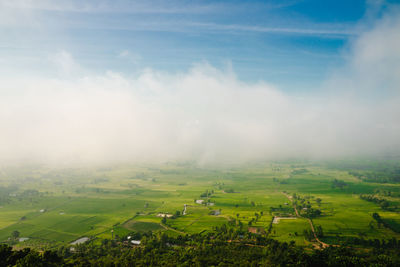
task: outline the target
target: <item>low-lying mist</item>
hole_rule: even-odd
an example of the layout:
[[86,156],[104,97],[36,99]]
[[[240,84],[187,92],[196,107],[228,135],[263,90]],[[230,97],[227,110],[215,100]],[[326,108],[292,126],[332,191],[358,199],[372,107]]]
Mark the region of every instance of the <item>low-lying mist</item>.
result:
[[381,153],[388,151],[400,151],[400,17],[397,12],[388,15],[376,23],[375,27],[357,37],[345,53],[347,57],[347,64],[330,75],[319,91],[312,94],[296,95],[263,81],[251,83],[239,80],[231,68],[217,69],[205,63],[197,64],[183,73],[168,73],[147,69],[133,77],[110,71],[103,76],[70,74],[79,70],[79,59],[74,59],[68,52],[62,51],[53,58],[67,75],[60,78],[3,78],[0,87],[0,159],[4,162],[12,161],[59,162],[93,162],[193,160],[200,163],[215,162],[239,162],[255,160],[291,157],[323,158]]

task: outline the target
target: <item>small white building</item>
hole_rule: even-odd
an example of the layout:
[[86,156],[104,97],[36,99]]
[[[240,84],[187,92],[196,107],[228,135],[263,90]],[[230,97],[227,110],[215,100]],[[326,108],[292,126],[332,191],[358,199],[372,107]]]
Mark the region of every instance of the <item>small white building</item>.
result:
[[131,240],[131,243],[134,245],[140,245],[141,243],[141,241],[139,240]]
[[200,200],[196,200],[196,204],[203,204],[204,202],[204,200],[202,199],[198,199]]
[[172,214],[160,213],[159,214],[158,212],[157,217],[165,217],[169,218],[173,216]]

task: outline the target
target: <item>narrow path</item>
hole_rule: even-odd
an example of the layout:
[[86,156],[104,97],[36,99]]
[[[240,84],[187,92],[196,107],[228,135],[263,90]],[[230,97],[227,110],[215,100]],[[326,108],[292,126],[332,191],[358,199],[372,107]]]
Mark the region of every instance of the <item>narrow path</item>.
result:
[[183,230],[184,230],[188,227],[192,225],[196,222],[200,220],[200,219],[204,217],[204,215],[201,215],[201,216],[192,221],[187,225],[184,227],[183,226]]
[[311,219],[307,218],[310,224],[312,232],[313,232],[314,237],[317,242],[321,244],[323,248],[329,247],[330,245],[319,240],[319,239],[316,234],[313,224]]
[[[308,220],[312,231],[315,239],[318,243],[322,245],[323,248],[329,247],[330,245],[319,240],[319,239],[316,234],[313,224],[312,220],[308,218],[305,218]],[[294,209],[297,217],[301,217],[298,212],[297,208],[296,207],[293,203],[292,196],[291,196],[284,192],[282,192],[289,200],[291,202]]]
[[293,205],[292,196],[291,196],[284,192],[282,192],[289,200],[291,202],[294,209],[297,217],[301,217],[299,214],[297,209],[296,206]]
[[216,215],[216,217],[219,217],[224,218],[228,221],[232,221],[232,218],[230,216],[226,215]]
[[186,215],[187,208],[187,204],[184,204],[184,209],[182,213],[182,215]]
[[186,233],[172,228],[161,223],[159,223],[160,226],[167,230],[170,230],[183,235],[186,235]]

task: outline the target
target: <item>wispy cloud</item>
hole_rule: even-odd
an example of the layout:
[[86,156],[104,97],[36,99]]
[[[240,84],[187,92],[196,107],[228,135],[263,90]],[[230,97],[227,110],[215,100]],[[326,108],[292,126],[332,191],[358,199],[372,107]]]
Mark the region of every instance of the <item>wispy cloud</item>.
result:
[[139,63],[142,58],[141,57],[141,56],[136,53],[132,53],[131,51],[125,49],[125,50],[119,52],[118,54],[118,58],[123,59],[125,59],[132,63],[137,64]]
[[149,14],[191,14],[214,13],[226,10],[235,11],[242,10],[244,7],[249,8],[253,6],[267,10],[274,10],[292,6],[301,0],[287,0],[271,1],[251,4],[238,2],[208,1],[186,1],[172,0],[168,1],[158,0],[115,0],[111,1],[107,0],[99,0],[95,1],[87,0],[60,0],[56,1],[50,0],[0,0],[0,6],[11,8],[40,10],[47,11],[60,11],[84,13],[129,13],[136,14],[140,13]]
[[95,1],[85,0],[69,0],[65,1],[39,0],[0,0],[0,6],[18,9],[26,9],[48,11],[77,12],[78,13],[112,13],[153,14],[196,14],[216,12],[227,4],[209,3],[194,3],[178,1],[166,1],[154,0],[150,1],[138,0],[137,1],[121,0],[108,1],[104,0]]
[[[59,27],[77,29],[96,29],[142,31],[181,32],[213,32],[242,34],[248,32],[265,34],[306,35],[341,38],[357,34],[356,30],[351,25],[335,24],[327,24],[323,25],[315,23],[302,21],[302,27],[291,27],[286,25],[295,25],[299,24],[296,17],[286,17],[282,15],[276,15],[274,11],[294,4],[299,1],[283,1],[267,3],[258,3],[254,4],[242,3],[231,4],[224,2],[151,1],[132,1],[124,0],[108,1],[104,0],[98,1],[78,0],[64,1],[38,0],[0,0],[0,25],[8,26],[15,25],[29,28],[34,27]],[[240,18],[243,14],[243,8],[256,14],[258,9],[273,15],[268,23],[256,22],[252,24],[236,23],[228,23],[232,18],[232,14],[236,14]],[[123,18],[114,16],[129,14],[147,15],[147,17],[128,16]],[[212,22],[215,18],[219,19],[225,17],[229,19],[226,23]],[[77,13],[73,20],[66,13]],[[170,15],[180,15],[179,17]]]
[[306,28],[298,28],[276,27],[256,26],[250,25],[228,24],[206,23],[197,22],[193,22],[188,25],[192,26],[213,31],[236,32],[254,32],[261,33],[284,34],[309,35],[326,36],[333,36],[340,37],[352,35],[356,35],[360,33],[348,26],[346,28],[342,25],[330,25],[329,29],[320,28],[315,28],[314,24],[314,28],[310,27]]

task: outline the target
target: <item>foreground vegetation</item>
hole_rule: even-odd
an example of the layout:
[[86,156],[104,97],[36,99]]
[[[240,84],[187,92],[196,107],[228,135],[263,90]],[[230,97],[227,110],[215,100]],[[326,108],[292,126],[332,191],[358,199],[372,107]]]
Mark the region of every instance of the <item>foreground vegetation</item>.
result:
[[[309,251],[292,243],[281,242],[258,235],[232,231],[232,228],[223,227],[205,235],[191,235],[172,237],[165,234],[149,235],[143,238],[143,244],[139,246],[133,246],[126,242],[104,239],[101,244],[78,245],[73,252],[67,248],[61,248],[57,251],[46,251],[41,253],[27,249],[20,251],[12,251],[10,246],[5,245],[0,246],[0,266],[7,266],[136,266],[265,266],[400,266],[400,257],[397,252],[400,247],[400,242],[392,243],[392,246],[377,247],[372,251],[356,250],[345,247],[331,247],[320,250],[313,250]],[[233,235],[240,239],[231,239]]]

